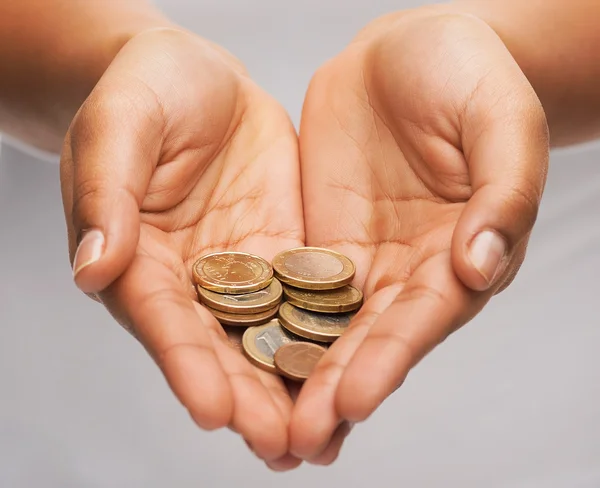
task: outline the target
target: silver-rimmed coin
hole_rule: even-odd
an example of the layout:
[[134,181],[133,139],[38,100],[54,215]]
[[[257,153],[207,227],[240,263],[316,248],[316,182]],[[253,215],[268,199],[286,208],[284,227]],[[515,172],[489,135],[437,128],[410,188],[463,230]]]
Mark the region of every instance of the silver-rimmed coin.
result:
[[242,340],[243,350],[249,361],[258,367],[266,371],[273,373],[277,373],[274,361],[274,354],[282,345],[294,342],[298,339],[282,327],[278,320],[274,319],[264,325],[248,328],[244,333]]

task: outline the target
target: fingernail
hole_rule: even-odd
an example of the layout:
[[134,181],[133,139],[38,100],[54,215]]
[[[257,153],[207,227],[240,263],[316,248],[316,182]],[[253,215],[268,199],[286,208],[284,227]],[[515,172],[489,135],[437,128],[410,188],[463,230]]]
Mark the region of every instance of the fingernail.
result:
[[506,249],[506,245],[503,238],[493,231],[486,230],[479,233],[473,240],[470,246],[469,253],[469,258],[474,267],[476,268],[486,281],[488,285],[492,284],[497,274],[502,262]]
[[85,268],[99,260],[103,253],[105,240],[103,233],[99,230],[90,230],[85,234],[80,243],[76,252],[73,265],[73,276],[75,277]]

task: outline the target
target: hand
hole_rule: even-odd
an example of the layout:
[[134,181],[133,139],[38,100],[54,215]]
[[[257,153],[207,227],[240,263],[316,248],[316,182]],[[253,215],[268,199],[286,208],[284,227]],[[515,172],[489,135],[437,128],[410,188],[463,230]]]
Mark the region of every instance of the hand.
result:
[[356,285],[363,288],[367,300],[347,332],[333,344],[302,388],[291,419],[291,452],[304,459],[321,464],[331,463],[338,453],[326,448],[344,421],[364,421],[404,380],[411,369],[431,350],[480,311],[493,294],[510,284],[521,263],[543,190],[548,162],[548,137],[545,116],[536,94],[502,42],[488,26],[477,18],[452,11],[450,7],[430,7],[384,17],[371,25],[341,54],[317,71],[306,96],[300,132],[300,146],[307,245],[330,247],[350,256],[357,265]]
[[77,114],[67,136],[61,162],[61,182],[75,281],[84,292],[97,294],[113,316],[140,341],[164,373],[169,385],[200,427],[208,430],[228,426],[241,434],[255,452],[274,469],[290,468],[300,463],[288,453],[288,427],[293,402],[281,379],[256,369],[232,346],[213,315],[197,303],[191,276],[192,263],[203,254],[223,250],[243,250],[271,259],[278,251],[302,245],[304,238],[296,132],[284,110],[250,80],[239,63],[226,52],[187,32],[159,28],[139,34],[125,45]]

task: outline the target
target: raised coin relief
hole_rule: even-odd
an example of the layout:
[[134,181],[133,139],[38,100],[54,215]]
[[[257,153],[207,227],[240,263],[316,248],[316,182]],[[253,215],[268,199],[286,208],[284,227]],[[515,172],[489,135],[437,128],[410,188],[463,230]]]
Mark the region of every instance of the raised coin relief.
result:
[[284,344],[291,342],[287,336],[279,330],[272,328],[270,328],[256,336],[255,343],[260,352],[270,358],[272,358],[277,350]]
[[257,270],[258,266],[254,263],[246,261],[241,261],[229,256],[219,256],[214,259],[214,262],[210,262],[203,268],[207,275],[214,279],[221,281],[237,283],[253,280],[261,273]]

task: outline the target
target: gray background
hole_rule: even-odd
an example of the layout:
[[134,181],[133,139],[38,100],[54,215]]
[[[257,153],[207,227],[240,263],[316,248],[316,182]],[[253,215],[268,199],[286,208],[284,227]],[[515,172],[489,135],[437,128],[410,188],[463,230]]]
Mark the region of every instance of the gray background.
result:
[[[525,265],[514,284],[473,321],[428,358],[412,374],[406,385],[389,399],[368,422],[356,427],[336,464],[329,468],[305,467],[287,474],[273,474],[251,455],[241,440],[228,431],[205,433],[195,428],[144,351],[96,304],[79,293],[72,283],[67,257],[56,161],[4,144],[0,159],[0,487],[106,487],[117,488],[267,486],[279,482],[290,488],[309,486],[467,488],[495,487],[600,488],[600,332],[597,308],[600,293],[600,144],[554,152],[544,202]],[[284,104],[297,124],[304,91],[312,73],[327,58],[336,54],[367,21],[383,13],[410,6],[408,2],[373,0],[351,5],[344,0],[291,2],[268,0],[161,1],[164,10],[187,27],[226,46],[246,63],[256,80]]]

